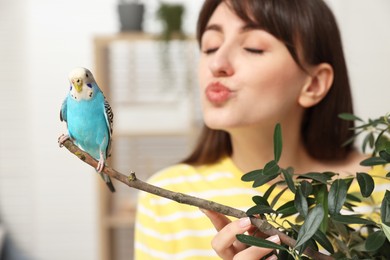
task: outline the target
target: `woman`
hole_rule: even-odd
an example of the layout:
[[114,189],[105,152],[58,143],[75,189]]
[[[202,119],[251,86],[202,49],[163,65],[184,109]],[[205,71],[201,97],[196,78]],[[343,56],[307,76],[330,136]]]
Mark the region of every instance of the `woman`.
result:
[[[358,167],[362,157],[351,145],[340,147],[353,134],[349,129],[354,124],[338,119],[338,114],[344,112],[352,113],[352,100],[344,57],[339,32],[332,13],[322,0],[205,0],[198,20],[197,37],[201,52],[199,67],[199,81],[205,126],[197,146],[192,154],[181,164],[173,166],[154,175],[148,182],[164,188],[200,197],[245,210],[254,205],[250,198],[256,194],[261,194],[270,186],[265,185],[255,191],[250,184],[239,180],[243,174],[252,170],[262,168],[264,164],[273,159],[273,130],[277,122],[283,127],[283,154],[279,164],[283,167],[292,166],[297,174],[312,171],[335,171],[342,175],[368,170]],[[205,212],[214,225],[197,209],[148,194],[141,194],[138,205],[135,250],[136,259],[218,259],[218,255],[226,260],[241,256],[251,254],[257,259],[268,254],[269,250],[258,248],[246,248],[235,241],[235,235],[251,229],[247,219],[232,222],[224,216],[210,212]],[[277,206],[293,199],[293,195],[289,194],[280,199]],[[214,226],[219,232],[212,243],[215,252],[211,249],[210,242],[215,234]],[[271,241],[278,242],[278,237],[270,237]]]

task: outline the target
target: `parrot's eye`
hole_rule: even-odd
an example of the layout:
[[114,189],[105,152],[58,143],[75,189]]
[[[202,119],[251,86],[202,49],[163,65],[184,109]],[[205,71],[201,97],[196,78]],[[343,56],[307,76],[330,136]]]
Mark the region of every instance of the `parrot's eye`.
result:
[[88,79],[89,76],[87,72],[86,76]]

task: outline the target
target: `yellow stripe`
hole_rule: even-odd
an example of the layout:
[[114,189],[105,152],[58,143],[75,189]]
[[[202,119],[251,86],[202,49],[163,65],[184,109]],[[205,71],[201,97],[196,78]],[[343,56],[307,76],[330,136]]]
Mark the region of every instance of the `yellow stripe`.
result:
[[[212,260],[220,259],[215,255],[210,258],[209,253],[214,254],[211,248],[210,243],[216,231],[210,221],[195,207],[181,204],[149,194],[141,193],[139,208],[137,212],[137,223],[135,235],[136,244],[135,253],[136,260],[151,259],[159,259]],[[245,183],[240,180],[242,174],[228,158],[218,164],[196,168],[185,165],[177,165],[160,172],[152,177],[148,182],[175,191],[190,194],[237,208],[246,209],[254,205],[251,199],[256,193],[262,193],[269,189],[269,184],[255,189],[251,188],[252,183]],[[389,183],[385,179],[375,178],[378,191],[373,192],[373,198],[376,203],[380,203]],[[287,190],[275,205],[275,209],[286,202],[294,199],[294,194]],[[377,167],[368,173],[372,175],[385,176],[386,170],[382,167]],[[359,188],[356,180],[351,187],[351,191],[359,192]],[[280,192],[281,188],[277,187],[272,194],[272,198]],[[361,209],[368,210],[366,201],[360,205]],[[288,219],[293,220],[294,216]]]

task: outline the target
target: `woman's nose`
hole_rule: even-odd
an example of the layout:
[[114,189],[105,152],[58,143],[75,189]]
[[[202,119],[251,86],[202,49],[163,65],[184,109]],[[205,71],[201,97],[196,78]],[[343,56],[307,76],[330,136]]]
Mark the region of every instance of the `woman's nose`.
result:
[[234,74],[234,70],[231,62],[231,58],[230,51],[221,47],[214,53],[214,54],[211,60],[210,61],[209,67],[212,73],[215,77],[223,77],[230,76]]

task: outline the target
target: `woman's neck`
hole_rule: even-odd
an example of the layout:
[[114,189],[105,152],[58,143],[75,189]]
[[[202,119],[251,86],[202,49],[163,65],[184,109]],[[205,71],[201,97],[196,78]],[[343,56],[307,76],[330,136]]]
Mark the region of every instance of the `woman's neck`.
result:
[[[352,151],[347,157],[342,160],[336,160],[330,161],[315,159],[308,154],[303,144],[302,138],[299,131],[294,131],[290,128],[283,131],[283,147],[279,165],[284,168],[293,167],[296,174],[300,174],[310,172],[317,172],[332,171],[340,174],[343,176],[354,174],[358,171],[366,171],[370,168],[360,166],[359,162],[367,157],[356,151]],[[233,150],[232,159],[236,166],[244,173],[254,170],[264,168],[265,164],[274,159],[273,144],[273,131],[260,131],[252,129],[244,129],[229,131],[231,137]]]
[[[232,159],[236,166],[244,172],[248,172],[257,169],[263,168],[266,163],[274,159],[273,130],[264,131],[260,131],[257,129],[249,128],[230,131],[233,150]],[[317,164],[315,160],[309,156],[303,144],[299,131],[294,131],[290,129],[285,129],[283,132],[283,149],[281,158],[279,164],[282,167],[293,167],[297,173],[305,171]]]

